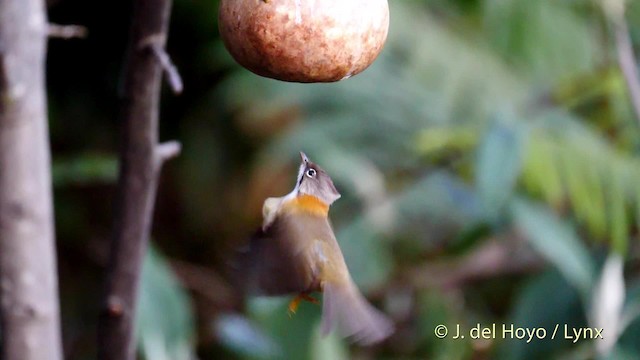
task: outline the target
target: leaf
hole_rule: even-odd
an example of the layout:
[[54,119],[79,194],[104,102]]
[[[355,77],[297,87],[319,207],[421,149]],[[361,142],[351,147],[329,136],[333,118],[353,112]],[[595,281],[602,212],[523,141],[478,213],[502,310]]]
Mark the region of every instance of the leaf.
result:
[[431,157],[436,157],[446,151],[468,151],[476,145],[479,139],[478,131],[475,127],[469,126],[459,126],[457,127],[430,127],[429,130],[424,130],[419,133],[416,138],[416,151],[420,154]]
[[552,0],[521,1],[517,0],[489,0],[484,2],[484,22],[495,48],[508,60],[519,65],[537,81],[551,81],[568,77],[580,72],[590,70],[596,63],[598,46],[589,29],[590,23],[570,2],[560,2]]
[[[521,168],[524,138],[525,134],[520,128],[513,124],[508,124],[504,121],[497,120],[491,127],[479,147],[476,165],[476,182],[477,190],[489,219],[493,221],[497,220],[501,211],[508,201],[514,189]],[[512,115],[500,114],[501,117],[512,117]]]
[[[625,190],[622,183],[623,179],[622,176],[617,176],[612,179],[608,189],[609,191],[610,208],[609,212],[610,216],[611,231],[612,247],[614,251],[623,256],[627,253],[629,224],[628,224],[625,200]],[[612,166],[612,174],[621,173],[617,169],[615,162]]]
[[89,154],[85,154],[73,158],[63,159],[55,159],[52,166],[52,175],[54,186],[65,186],[73,184],[100,183],[114,183],[117,178],[118,163],[115,156],[108,156]]
[[[393,207],[397,213],[397,221],[394,230],[396,236],[416,234],[424,234],[418,241],[428,247],[438,243],[443,240],[455,236],[467,225],[469,229],[479,225],[483,218],[482,208],[476,192],[459,177],[447,171],[434,171],[416,180],[413,184],[394,196]],[[464,240],[458,236],[457,240]],[[461,245],[458,241],[456,245]]]
[[365,293],[370,289],[383,284],[390,274],[393,267],[393,260],[388,249],[388,244],[383,241],[379,232],[371,225],[369,220],[363,217],[359,217],[349,225],[341,229],[337,235],[339,243],[344,255],[349,270],[354,280],[362,292]]
[[[472,344],[472,340],[468,336],[463,339],[453,339],[457,330],[457,325],[460,324],[460,330],[463,331],[468,325],[467,321],[473,321],[466,318],[466,313],[461,313],[459,308],[451,300],[451,295],[434,290],[419,292],[415,298],[418,312],[416,326],[417,328],[416,335],[420,345],[429,349],[423,358],[439,360],[459,360],[471,358],[473,353]],[[444,338],[440,339],[433,334],[438,325],[443,325],[447,327],[448,335]]]
[[625,305],[623,316],[623,322],[622,326],[623,330],[630,324],[640,319],[640,285],[636,284],[636,286],[629,288],[628,294]]
[[563,199],[563,189],[561,176],[559,171],[556,157],[551,145],[548,141],[540,141],[541,137],[535,136],[530,136],[526,153],[527,158],[524,165],[523,174],[523,181],[529,192],[534,193],[539,192],[547,203],[555,207],[559,207]]
[[579,293],[568,284],[566,280],[556,269],[551,269],[528,280],[513,302],[513,306],[504,324],[531,329],[541,327],[545,329],[549,337],[541,340],[536,339],[534,344],[517,339],[507,339],[499,345],[496,358],[505,359],[532,359],[549,358],[551,354],[557,353],[569,347],[570,343],[558,340],[562,335],[562,329],[558,329],[555,340],[550,339],[556,324],[580,327],[586,326],[586,320],[581,310]]
[[588,230],[589,238],[598,241],[607,240],[613,249],[621,254],[625,254],[628,250],[629,235],[632,230],[633,222],[632,217],[640,206],[638,194],[637,179],[640,175],[640,163],[634,158],[620,152],[590,130],[576,126],[575,120],[563,113],[550,113],[542,116],[541,121],[531,134],[528,141],[529,145],[523,171],[522,181],[528,191],[534,195],[541,195],[547,203],[558,209],[569,207],[578,224]]
[[161,360],[189,360],[194,357],[193,344],[195,333],[194,321],[191,306],[188,295],[179,284],[163,256],[151,246],[145,257],[142,272],[141,289],[138,300],[138,310],[136,316],[136,332],[140,350],[146,359]]
[[516,225],[523,231],[532,247],[537,251],[558,269],[571,285],[575,287],[586,299],[589,295],[593,282],[594,266],[587,250],[572,228],[548,210],[538,205],[534,205],[522,200],[515,200],[512,204],[512,209]]
[[310,359],[313,334],[315,327],[320,322],[321,306],[306,302],[302,302],[299,307],[297,313],[290,316],[287,307],[288,303],[294,296],[273,298],[259,297],[250,299],[248,303],[248,312],[253,320],[257,323],[267,336],[275,342],[280,350],[280,352],[271,358],[281,360],[301,360]]
[[281,350],[277,344],[251,321],[243,316],[236,314],[225,314],[219,316],[214,323],[214,330],[221,344],[239,354],[254,358],[275,358],[281,354]]
[[323,360],[327,359],[344,360],[350,359],[348,348],[343,338],[342,340],[335,331],[324,337],[321,334],[321,327],[319,323],[314,329],[311,347],[311,360]]
[[617,348],[621,348],[630,353],[635,354],[637,359],[640,354],[640,342],[637,341],[640,337],[640,283],[636,282],[635,285],[629,288],[627,299],[623,315],[623,326],[622,333],[617,344]]

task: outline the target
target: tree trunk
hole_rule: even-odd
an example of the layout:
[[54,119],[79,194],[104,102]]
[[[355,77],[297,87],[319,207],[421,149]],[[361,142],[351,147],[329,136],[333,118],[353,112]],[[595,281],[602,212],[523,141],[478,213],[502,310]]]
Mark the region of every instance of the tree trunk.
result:
[[52,201],[52,193],[44,69],[47,39],[45,5],[42,0],[0,0],[0,318],[3,360],[62,359],[59,323],[59,312]]

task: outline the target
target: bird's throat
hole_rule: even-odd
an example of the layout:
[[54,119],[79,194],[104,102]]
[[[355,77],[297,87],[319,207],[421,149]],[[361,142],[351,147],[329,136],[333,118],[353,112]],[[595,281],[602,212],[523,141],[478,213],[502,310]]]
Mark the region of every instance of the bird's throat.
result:
[[297,213],[302,212],[324,217],[328,216],[329,206],[317,197],[310,195],[302,194],[304,195],[299,195],[289,200],[283,204],[283,210],[292,212]]

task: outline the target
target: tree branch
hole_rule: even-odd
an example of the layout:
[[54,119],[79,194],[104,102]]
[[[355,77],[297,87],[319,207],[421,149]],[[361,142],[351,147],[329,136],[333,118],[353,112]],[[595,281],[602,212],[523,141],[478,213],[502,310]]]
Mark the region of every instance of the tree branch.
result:
[[46,22],[45,3],[40,0],[0,0],[0,323],[2,338],[0,358],[8,360],[27,359],[62,359],[61,346],[51,180],[51,169],[45,88]]
[[521,238],[510,237],[499,240],[489,240],[467,254],[459,258],[432,263],[410,269],[405,275],[414,288],[428,288],[432,287],[449,288],[458,288],[470,282],[505,275],[523,273],[538,269],[544,264],[542,259],[533,252]]
[[166,52],[163,46],[160,45],[156,42],[154,42],[149,45],[154,55],[160,63],[167,77],[167,80],[173,92],[177,95],[182,93],[183,89],[183,84],[182,79],[177,69]]
[[56,38],[66,39],[79,38],[85,38],[88,32],[86,27],[77,25],[62,25],[50,23],[47,30],[49,37]]
[[181,150],[181,144],[176,141],[170,141],[163,143],[159,144],[156,149],[156,161],[161,163],[176,157],[180,154]]
[[635,57],[627,23],[624,14],[624,3],[621,7],[609,11],[614,25],[615,41],[619,66],[623,74],[628,89],[631,102],[637,120],[640,124],[640,76],[637,69],[638,64]]
[[139,45],[150,39],[155,39],[158,47],[163,48],[167,33],[170,14],[171,0],[136,0],[134,6],[129,44],[123,75],[124,82],[122,100],[123,142],[120,157],[120,167],[114,224],[114,230],[106,279],[106,291],[98,327],[98,359],[126,360],[135,358],[134,324],[142,263],[147,249],[159,174],[164,161],[179,153],[180,145],[176,142],[158,145],[158,124],[159,100],[163,67],[149,47]]

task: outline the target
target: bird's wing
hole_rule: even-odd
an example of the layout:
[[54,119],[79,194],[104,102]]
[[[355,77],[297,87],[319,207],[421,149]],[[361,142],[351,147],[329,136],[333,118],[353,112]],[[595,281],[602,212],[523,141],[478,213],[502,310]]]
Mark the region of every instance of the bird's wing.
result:
[[314,262],[309,251],[311,244],[307,236],[312,228],[304,218],[292,220],[291,216],[278,215],[266,229],[259,229],[250,240],[247,246],[239,251],[234,264],[237,284],[248,293],[266,295],[281,295],[315,290],[317,273]]

